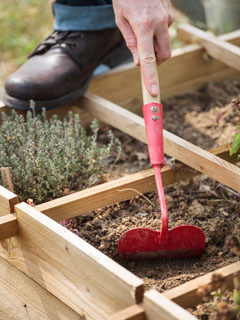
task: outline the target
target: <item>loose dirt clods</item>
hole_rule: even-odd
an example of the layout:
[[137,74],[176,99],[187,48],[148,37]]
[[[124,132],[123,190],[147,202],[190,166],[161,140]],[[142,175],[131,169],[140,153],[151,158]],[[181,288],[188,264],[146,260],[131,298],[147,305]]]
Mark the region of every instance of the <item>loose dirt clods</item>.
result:
[[[159,230],[161,226],[160,211],[157,193],[152,193],[145,195],[151,203],[140,195],[131,200],[103,208],[73,219],[73,228],[78,229],[81,237],[106,254],[120,263],[143,280],[147,289],[154,288],[162,292],[216,269],[239,260],[224,243],[226,237],[240,231],[240,204],[239,197],[225,189],[204,175],[194,178],[165,188],[166,201],[169,214],[169,222],[170,228],[184,224],[190,224],[198,226],[204,231],[206,238],[206,250],[201,258],[149,261],[120,261],[117,252],[117,242],[121,234],[134,227],[145,227],[155,230]],[[163,103],[164,107],[164,128],[193,143],[203,148],[208,149],[218,145],[224,145],[232,141],[240,120],[238,115],[230,113],[223,118],[218,115],[228,110],[228,104],[234,98],[238,97],[240,89],[240,82],[234,81],[223,81],[216,83],[209,83],[194,93],[166,99]],[[108,163],[114,170],[113,178],[149,168],[147,146],[115,130],[116,135],[122,141],[123,152],[117,163]],[[207,313],[205,304],[198,313],[199,319],[208,319]],[[171,160],[171,165],[175,166],[175,162]]]

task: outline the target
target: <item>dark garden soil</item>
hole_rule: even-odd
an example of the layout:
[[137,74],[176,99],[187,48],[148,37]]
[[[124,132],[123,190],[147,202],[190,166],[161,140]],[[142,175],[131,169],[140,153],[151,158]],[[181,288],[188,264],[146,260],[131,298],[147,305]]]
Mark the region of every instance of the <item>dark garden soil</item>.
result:
[[[147,199],[138,195],[134,200],[127,201],[104,208],[95,211],[73,219],[72,224],[74,228],[78,230],[81,237],[101,251],[115,260],[144,280],[145,288],[154,288],[162,292],[211,271],[239,260],[229,250],[224,243],[225,236],[239,232],[240,226],[240,204],[239,197],[228,191],[221,185],[203,175],[191,179],[165,188],[165,192],[169,216],[170,228],[184,224],[192,224],[199,227],[204,231],[206,238],[206,250],[201,258],[149,261],[132,261],[128,262],[119,260],[116,247],[120,235],[131,228],[140,227],[147,227],[158,231],[161,223],[159,205],[156,193],[146,194]],[[163,101],[164,109],[164,128],[185,139],[205,149],[232,142],[240,119],[236,113],[228,113],[230,100],[239,96],[240,82],[234,81],[223,81],[208,84],[193,93],[170,98]],[[148,168],[149,164],[147,146],[124,134],[114,130],[122,143],[123,152],[117,163],[108,163],[112,170],[111,179]],[[193,310],[195,315],[202,319],[210,319],[204,310],[200,308]],[[101,137],[104,141],[104,132]],[[201,315],[205,313],[205,318]]]

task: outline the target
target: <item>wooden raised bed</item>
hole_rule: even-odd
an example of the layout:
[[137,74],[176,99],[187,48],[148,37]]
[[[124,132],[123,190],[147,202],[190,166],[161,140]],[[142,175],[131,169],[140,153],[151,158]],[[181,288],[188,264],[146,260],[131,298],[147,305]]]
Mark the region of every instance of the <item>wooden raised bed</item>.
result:
[[[208,284],[211,280],[211,273],[160,294],[155,290],[144,292],[143,281],[56,222],[80,215],[95,209],[134,197],[136,192],[128,190],[131,188],[143,193],[155,190],[154,172],[150,169],[48,202],[39,205],[34,208],[25,203],[18,203],[18,196],[0,186],[0,291],[2,295],[0,302],[0,319],[156,319],[197,319],[183,308],[195,306],[200,302],[195,292],[199,284]],[[139,70],[130,64],[93,79],[89,92],[74,105],[48,112],[49,117],[54,113],[64,116],[70,109],[88,121],[89,113],[101,120],[146,143],[144,120],[133,112],[139,112],[139,106],[133,108],[132,98],[141,95]],[[159,67],[161,91],[163,97],[197,88],[207,81],[231,78],[240,79],[240,72],[214,59],[204,59],[204,51],[199,45],[192,45],[175,51],[172,59]],[[214,179],[240,192],[240,169],[229,162],[235,162],[237,157],[229,158],[227,148],[217,148],[208,152],[164,130],[164,144],[165,152],[186,165],[198,170],[194,173],[183,169],[178,169],[177,178],[185,179],[202,172]],[[227,280],[230,288],[232,275],[240,269],[240,261],[219,270]],[[172,169],[163,168],[163,180],[165,185],[176,182],[176,174]],[[240,46],[240,31],[220,37],[225,40]],[[9,112],[9,108],[0,105],[0,111]]]

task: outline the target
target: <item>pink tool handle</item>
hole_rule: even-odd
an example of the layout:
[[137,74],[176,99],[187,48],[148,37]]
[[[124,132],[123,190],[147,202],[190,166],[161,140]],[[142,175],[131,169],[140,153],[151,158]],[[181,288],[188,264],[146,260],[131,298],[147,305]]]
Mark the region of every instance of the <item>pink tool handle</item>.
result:
[[152,166],[159,166],[161,169],[164,165],[164,161],[163,142],[163,128],[162,115],[163,111],[162,108],[162,104],[154,102],[145,104],[142,108],[145,121],[146,133],[147,137],[149,154],[150,158],[150,162]]

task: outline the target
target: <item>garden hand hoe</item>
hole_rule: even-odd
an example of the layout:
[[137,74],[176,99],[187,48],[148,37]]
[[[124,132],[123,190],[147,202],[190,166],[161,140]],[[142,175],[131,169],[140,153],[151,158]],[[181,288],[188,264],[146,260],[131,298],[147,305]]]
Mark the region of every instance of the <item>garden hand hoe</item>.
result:
[[157,190],[160,202],[160,206],[162,215],[162,221],[161,230],[157,231],[146,228],[135,228],[124,233],[120,238],[118,242],[118,251],[121,257],[129,260],[140,259],[194,257],[202,255],[205,249],[205,237],[203,231],[196,226],[188,225],[184,225],[168,230],[168,215],[161,175],[161,169],[164,165],[163,138],[162,105],[160,102],[160,95],[157,97],[153,97],[148,93],[142,77],[143,103],[144,101],[143,112],[145,122],[149,153],[151,165],[154,168]]

